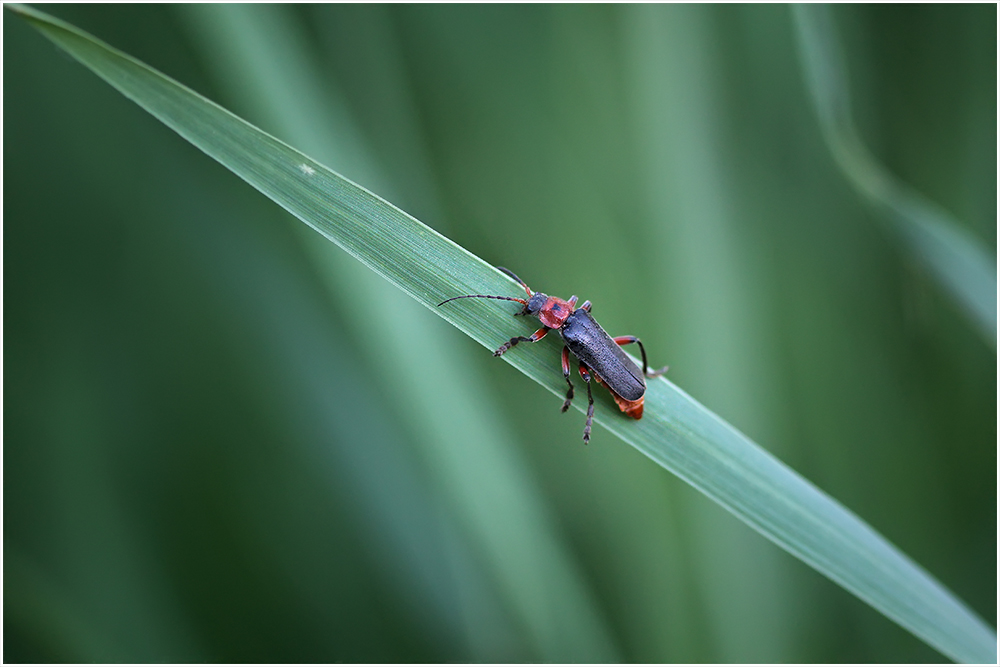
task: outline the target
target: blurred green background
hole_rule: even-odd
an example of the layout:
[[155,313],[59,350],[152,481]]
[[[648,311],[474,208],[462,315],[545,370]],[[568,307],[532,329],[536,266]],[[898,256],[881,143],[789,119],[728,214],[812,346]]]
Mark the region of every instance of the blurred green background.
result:
[[[582,446],[580,413],[558,414],[559,400],[381,282],[66,56],[18,18],[4,15],[4,661],[350,661],[923,662],[940,655],[598,427],[590,447]],[[512,268],[535,289],[590,300],[610,333],[641,335],[655,365],[670,364],[673,381],[862,517],[996,626],[996,354],[850,187],[829,156],[804,84],[787,6],[425,6],[191,7],[114,5],[45,8],[161,70],[381,195],[488,261]],[[834,13],[850,69],[854,114],[866,143],[891,171],[954,214],[996,253],[996,6],[837,6]]]

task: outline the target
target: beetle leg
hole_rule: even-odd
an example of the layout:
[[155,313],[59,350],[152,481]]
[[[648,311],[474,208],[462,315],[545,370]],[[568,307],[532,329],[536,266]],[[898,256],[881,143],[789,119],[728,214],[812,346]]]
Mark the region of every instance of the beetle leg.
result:
[[591,388],[591,378],[589,370],[584,364],[581,364],[579,370],[581,376],[586,383],[588,395],[588,411],[583,436],[584,443],[588,444],[589,442],[594,412],[594,403]]
[[521,341],[536,342],[544,337],[550,330],[548,327],[542,327],[535,332],[529,337],[518,336],[510,339],[494,352],[494,356],[500,356]]
[[578,300],[578,298],[576,295],[572,295],[568,301],[569,306],[571,311],[575,310],[576,304]]
[[564,346],[561,357],[563,374],[569,388],[563,405],[561,409],[562,412],[566,412],[571,405],[572,400],[574,396],[574,388],[570,380],[570,376],[569,349]]
[[636,343],[639,345],[643,362],[643,372],[646,377],[651,378],[659,377],[664,374],[669,370],[669,365],[655,371],[649,371],[646,354],[641,341],[637,336],[620,336],[613,339],[618,346],[623,346],[627,344]]
[[591,302],[588,300],[582,304],[581,308],[587,312],[591,312],[592,306]]

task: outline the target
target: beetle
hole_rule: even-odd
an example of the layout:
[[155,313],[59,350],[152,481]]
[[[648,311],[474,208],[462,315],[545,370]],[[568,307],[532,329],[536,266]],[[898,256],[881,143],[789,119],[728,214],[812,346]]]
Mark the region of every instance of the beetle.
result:
[[[574,394],[574,387],[570,379],[571,369],[569,356],[571,352],[579,361],[579,373],[586,384],[589,402],[583,436],[584,444],[589,443],[594,411],[594,403],[590,384],[592,378],[610,391],[620,410],[636,420],[642,417],[646,386],[644,378],[654,378],[666,373],[669,367],[649,371],[645,349],[640,339],[634,336],[611,337],[598,323],[591,314],[592,306],[590,301],[585,301],[580,308],[576,308],[578,297],[574,294],[568,301],[531,290],[517,275],[503,267],[496,267],[520,284],[526,291],[528,298],[473,294],[453,297],[439,303],[438,307],[455,300],[466,298],[482,298],[520,302],[523,307],[515,316],[531,315],[538,318],[543,326],[528,337],[516,335],[493,352],[497,358],[521,342],[538,342],[554,329],[564,341],[561,359],[563,374],[569,388],[561,411],[566,412],[571,405]],[[641,352],[643,366],[642,371],[620,347],[633,343],[638,344]]]

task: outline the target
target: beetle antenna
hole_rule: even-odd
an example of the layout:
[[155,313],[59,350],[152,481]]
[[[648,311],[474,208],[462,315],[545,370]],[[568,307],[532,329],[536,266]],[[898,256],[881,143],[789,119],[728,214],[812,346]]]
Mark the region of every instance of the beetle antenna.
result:
[[507,268],[498,266],[497,269],[503,272],[512,278],[520,284],[526,291],[529,298],[533,295],[531,291],[523,280],[522,280],[515,274]]
[[464,295],[450,298],[438,304],[439,307],[446,303],[457,299],[468,298],[483,298],[499,300],[505,300],[518,302],[525,306],[527,305],[527,301],[523,299],[510,297],[487,295]]

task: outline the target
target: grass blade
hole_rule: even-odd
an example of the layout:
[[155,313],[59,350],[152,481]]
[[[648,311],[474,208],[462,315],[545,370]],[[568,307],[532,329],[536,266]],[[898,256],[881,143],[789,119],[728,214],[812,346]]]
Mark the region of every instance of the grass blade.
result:
[[[668,381],[663,379],[649,383],[646,416],[638,423],[618,414],[607,396],[601,395],[597,422],[715,500],[772,541],[817,569],[946,655],[958,661],[996,662],[996,634],[944,587],[853,514],[805,480]],[[520,287],[488,264],[381,199],[154,70],[69,25],[26,7],[11,7],[45,35],[161,121],[384,278],[491,350],[497,343],[497,332],[511,329],[510,312],[487,302],[472,301],[461,308],[437,310],[433,305],[450,296],[469,293],[518,294]],[[556,340],[547,340],[504,359],[558,396],[563,394],[563,377],[551,361],[559,349]]]
[[885,169],[863,144],[851,117],[847,71],[836,35],[830,8],[824,5],[793,5],[793,12],[803,68],[823,130],[824,135],[837,163],[852,185],[873,204],[890,223],[890,227],[903,244],[929,271],[966,314],[988,342],[995,347],[997,334],[997,266],[989,251],[946,211],[910,188]]

